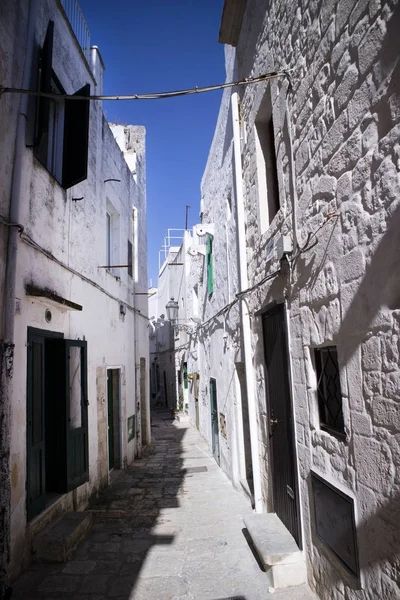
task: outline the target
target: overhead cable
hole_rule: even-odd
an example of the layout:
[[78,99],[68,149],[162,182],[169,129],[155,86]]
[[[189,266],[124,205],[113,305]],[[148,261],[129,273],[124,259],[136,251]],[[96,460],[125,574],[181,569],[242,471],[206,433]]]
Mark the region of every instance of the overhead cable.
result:
[[26,89],[0,86],[0,96],[6,93],[19,94],[56,99],[79,100],[105,100],[109,101],[118,100],[144,100],[163,99],[182,96],[193,95],[199,93],[203,93],[232,87],[249,85],[261,82],[282,76],[286,76],[289,70],[283,70],[264,74],[257,77],[247,78],[238,81],[201,87],[197,87],[187,89],[165,92],[160,92],[144,94],[118,95],[93,95],[87,96],[50,93]]

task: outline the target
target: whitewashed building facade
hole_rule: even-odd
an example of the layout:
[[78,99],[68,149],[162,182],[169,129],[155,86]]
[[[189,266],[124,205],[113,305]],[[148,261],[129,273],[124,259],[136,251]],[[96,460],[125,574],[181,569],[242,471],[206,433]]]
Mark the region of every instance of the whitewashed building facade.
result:
[[[0,589],[30,561],[32,539],[48,521],[64,511],[83,511],[91,497],[107,484],[112,470],[126,467],[150,440],[146,213],[145,128],[137,126],[109,126],[104,117],[101,101],[48,99],[5,92],[0,98],[0,259],[2,371],[0,413],[0,515]],[[76,2],[7,0],[0,7],[0,85],[62,94],[95,95],[102,94],[104,68],[98,48],[89,46],[89,32]]]
[[399,343],[398,227],[400,192],[400,62],[397,39],[400,22],[400,3],[389,1],[338,0],[289,2],[249,0],[225,1],[219,40],[226,44],[226,77],[229,82],[289,69],[288,73],[265,82],[224,91],[218,121],[201,187],[202,226],[209,230],[206,253],[193,258],[187,296],[197,290],[201,320],[196,333],[196,352],[188,360],[188,374],[199,373],[198,399],[189,393],[189,415],[209,442],[217,460],[236,485],[251,494],[257,511],[276,512],[306,556],[309,583],[323,600],[390,599],[400,596],[398,562],[399,530]]

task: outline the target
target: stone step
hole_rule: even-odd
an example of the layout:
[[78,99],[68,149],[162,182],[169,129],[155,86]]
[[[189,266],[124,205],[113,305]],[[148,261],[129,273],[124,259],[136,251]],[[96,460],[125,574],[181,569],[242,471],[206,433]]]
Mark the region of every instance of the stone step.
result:
[[299,550],[295,540],[275,513],[263,513],[261,514],[254,514],[244,519],[244,523],[252,540],[254,546],[263,564],[272,577],[272,586],[275,588],[281,588],[299,585],[306,583],[307,579],[306,566],[303,552]]
[[47,526],[41,533],[34,537],[32,542],[33,558],[33,562],[65,562],[70,556],[79,544],[86,536],[92,525],[92,514],[89,512],[69,512],[64,514],[58,519]]

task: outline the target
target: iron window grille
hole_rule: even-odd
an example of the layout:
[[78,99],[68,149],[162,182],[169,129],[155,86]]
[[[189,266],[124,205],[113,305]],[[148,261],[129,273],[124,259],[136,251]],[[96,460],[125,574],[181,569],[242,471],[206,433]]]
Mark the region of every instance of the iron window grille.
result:
[[320,423],[321,429],[325,430],[341,437],[345,436],[344,422],[342,404],[342,396],[340,384],[340,373],[338,361],[337,350],[335,346],[319,348],[314,350],[317,379],[317,384],[318,402]]

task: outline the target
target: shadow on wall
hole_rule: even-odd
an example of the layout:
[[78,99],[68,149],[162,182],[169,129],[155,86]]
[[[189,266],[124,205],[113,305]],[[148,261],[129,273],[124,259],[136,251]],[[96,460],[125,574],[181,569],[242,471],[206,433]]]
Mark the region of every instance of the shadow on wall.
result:
[[[365,270],[365,274],[342,320],[338,336],[344,342],[341,346],[341,364],[347,364],[359,346],[360,340],[364,339],[367,332],[375,327],[381,330],[385,320],[385,315],[380,319],[379,314],[386,309],[393,310],[400,310],[400,205],[393,214],[386,212],[386,219],[388,219],[388,229],[381,239],[375,252]],[[346,293],[346,288],[344,285],[341,290],[342,300]],[[347,293],[351,294],[354,290],[349,284]]]
[[[365,270],[365,274],[342,320],[338,338],[346,341],[341,354],[343,364],[348,363],[367,332],[374,326],[381,328],[383,324],[379,316],[382,309],[396,310],[400,309],[400,189],[398,181],[399,171],[398,163],[399,157],[394,150],[395,144],[398,140],[398,129],[400,122],[400,58],[398,50],[398,32],[400,28],[400,4],[398,3],[388,24],[385,38],[376,61],[375,71],[382,82],[378,100],[370,112],[377,114],[379,141],[372,158],[370,204],[365,201],[364,211],[381,216],[382,223],[387,225],[387,230],[380,240]],[[341,293],[343,300],[346,294],[352,295],[353,291],[350,284],[347,291],[342,286]]]

